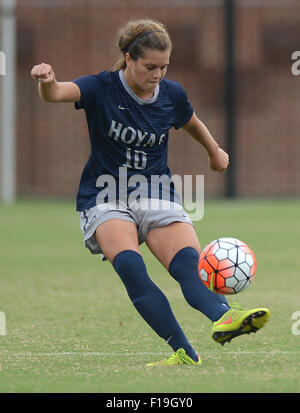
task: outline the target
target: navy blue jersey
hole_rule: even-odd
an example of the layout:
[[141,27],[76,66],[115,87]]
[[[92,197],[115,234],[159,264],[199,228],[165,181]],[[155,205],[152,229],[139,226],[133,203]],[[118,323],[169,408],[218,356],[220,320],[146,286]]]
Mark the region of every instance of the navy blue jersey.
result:
[[81,93],[81,100],[75,103],[75,109],[85,109],[89,132],[91,148],[91,152],[82,174],[77,197],[77,210],[82,211],[96,205],[97,196],[101,188],[98,177],[105,175],[110,175],[118,181],[119,177],[120,167],[125,168],[127,177],[138,174],[149,180],[152,176],[171,175],[168,165],[168,146],[169,130],[173,127],[178,129],[188,122],[193,113],[193,109],[180,83],[164,79],[160,83],[156,88],[153,97],[147,100],[140,99],[129,87],[122,71],[102,72],[96,75],[83,76],[73,81],[79,86]]

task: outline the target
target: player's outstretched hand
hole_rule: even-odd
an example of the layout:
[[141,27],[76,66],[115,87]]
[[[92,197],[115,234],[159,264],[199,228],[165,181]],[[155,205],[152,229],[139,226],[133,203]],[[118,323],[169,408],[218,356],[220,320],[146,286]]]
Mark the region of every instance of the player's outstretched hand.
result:
[[53,82],[55,78],[55,74],[52,68],[49,64],[44,63],[40,63],[42,64],[36,65],[32,68],[31,73],[32,78],[37,80],[43,83],[49,83]]
[[218,171],[216,172],[223,173],[227,169],[229,162],[229,157],[227,153],[219,147],[214,153],[209,156],[209,158],[210,168],[214,171]]

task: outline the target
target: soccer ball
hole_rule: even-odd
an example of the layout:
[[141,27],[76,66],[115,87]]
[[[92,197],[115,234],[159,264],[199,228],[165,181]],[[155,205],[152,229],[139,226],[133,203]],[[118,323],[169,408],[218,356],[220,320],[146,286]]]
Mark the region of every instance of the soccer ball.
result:
[[213,291],[219,294],[227,295],[239,293],[250,285],[254,279],[257,265],[255,256],[251,249],[243,242],[235,238],[227,238],[223,237],[215,240],[209,243],[203,250],[200,256],[198,265],[199,275],[204,284]]

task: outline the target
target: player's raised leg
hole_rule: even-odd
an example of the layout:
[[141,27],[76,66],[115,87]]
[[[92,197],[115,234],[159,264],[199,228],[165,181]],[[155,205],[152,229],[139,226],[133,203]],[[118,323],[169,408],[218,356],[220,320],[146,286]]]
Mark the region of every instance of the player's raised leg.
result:
[[177,358],[178,364],[194,364],[199,362],[198,356],[186,337],[175,317],[168,301],[165,295],[149,277],[147,270],[139,249],[136,225],[131,222],[123,221],[118,219],[107,220],[96,229],[96,238],[99,245],[104,254],[111,263],[121,279],[133,304],[139,313],[155,332],[161,337],[176,351],[181,348],[184,350],[177,354],[181,357],[184,351],[186,358],[180,357]]
[[205,315],[213,322],[212,329],[212,338],[217,342],[223,344],[230,341],[234,338],[247,333],[255,332],[264,326],[270,317],[270,311],[266,308],[257,308],[245,311],[230,307],[225,297],[211,291],[203,284],[198,275],[198,263],[200,247],[194,228],[190,224],[178,222],[174,222],[168,226],[156,229],[149,232],[147,240],[147,244],[149,248],[153,253],[169,271],[172,276],[180,283],[184,296],[189,304],[200,311]]

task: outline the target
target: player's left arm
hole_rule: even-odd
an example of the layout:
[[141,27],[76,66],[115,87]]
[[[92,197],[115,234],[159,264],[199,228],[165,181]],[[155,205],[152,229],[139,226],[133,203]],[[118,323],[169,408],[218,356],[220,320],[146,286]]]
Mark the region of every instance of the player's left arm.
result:
[[194,112],[192,116],[188,122],[182,128],[188,133],[198,142],[205,148],[208,154],[210,166],[212,170],[222,173],[227,169],[229,162],[229,156],[224,150],[220,148],[218,144],[212,136],[206,126],[200,120]]

